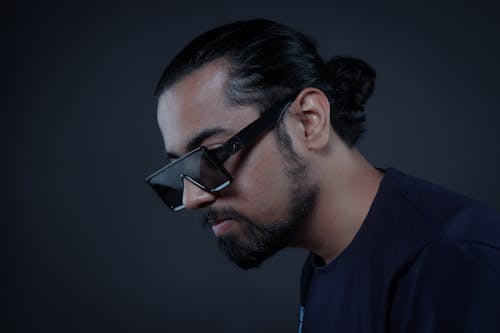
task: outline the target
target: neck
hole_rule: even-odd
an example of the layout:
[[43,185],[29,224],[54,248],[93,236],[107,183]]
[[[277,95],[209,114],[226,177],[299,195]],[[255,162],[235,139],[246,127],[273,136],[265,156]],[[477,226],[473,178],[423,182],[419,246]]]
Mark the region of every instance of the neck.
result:
[[350,148],[342,144],[336,147],[335,152],[327,159],[327,163],[323,163],[324,167],[316,173],[324,177],[316,181],[319,185],[318,201],[310,220],[305,222],[299,233],[301,236],[295,245],[308,249],[320,256],[328,263],[335,259],[352,241],[365,219],[378,190],[383,174],[375,168],[354,148]]

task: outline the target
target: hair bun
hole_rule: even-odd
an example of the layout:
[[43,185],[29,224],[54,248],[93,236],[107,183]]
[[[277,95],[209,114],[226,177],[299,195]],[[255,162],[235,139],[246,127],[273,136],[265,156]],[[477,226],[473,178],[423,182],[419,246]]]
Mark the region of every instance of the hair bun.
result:
[[374,69],[364,61],[355,58],[339,56],[333,56],[326,64],[331,82],[333,87],[334,112],[340,114],[347,114],[353,112],[357,112],[364,111],[364,105],[373,92],[376,74]]

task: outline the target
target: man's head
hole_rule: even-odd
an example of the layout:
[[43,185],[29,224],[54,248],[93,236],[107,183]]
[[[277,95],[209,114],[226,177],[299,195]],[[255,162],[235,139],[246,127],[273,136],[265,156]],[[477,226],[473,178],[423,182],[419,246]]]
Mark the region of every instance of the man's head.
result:
[[331,119],[332,126],[345,143],[352,147],[356,144],[364,130],[363,125],[365,118],[360,112],[364,110],[363,106],[372,93],[375,76],[374,70],[361,60],[345,57],[332,57],[327,63],[320,57],[312,40],[303,34],[287,26],[268,20],[259,19],[232,23],[208,31],[196,38],[177,54],[164,71],[156,88],[157,97],[174,85],[183,78],[204,65],[214,61],[224,59],[228,76],[225,98],[228,104],[235,106],[252,105],[262,112],[284,97],[307,87],[315,87],[321,89],[333,107]]
[[255,20],[234,23],[209,31],[194,40],[176,56],[163,74],[157,88],[158,104],[158,120],[167,151],[174,159],[201,145],[211,149],[218,147],[262,114],[291,102],[282,119],[276,126],[275,135],[265,133],[225,162],[224,166],[234,178],[232,185],[217,192],[203,190],[181,174],[183,185],[183,205],[189,209],[203,209],[207,223],[212,224],[220,245],[234,262],[244,268],[256,267],[265,259],[296,240],[297,234],[314,209],[319,190],[320,177],[315,173],[315,163],[308,151],[325,151],[329,143],[333,129],[348,146],[354,145],[363,131],[364,116],[358,114],[373,88],[374,71],[365,64],[355,59],[335,58],[326,65],[317,54],[313,43],[301,34],[288,27],[267,20]]

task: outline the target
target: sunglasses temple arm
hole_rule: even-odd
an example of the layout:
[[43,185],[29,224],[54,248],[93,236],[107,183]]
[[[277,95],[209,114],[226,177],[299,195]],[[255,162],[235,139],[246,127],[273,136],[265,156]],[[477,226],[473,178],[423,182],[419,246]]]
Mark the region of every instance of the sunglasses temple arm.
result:
[[217,154],[222,163],[238,151],[252,142],[259,136],[269,129],[275,126],[277,122],[279,122],[292,102],[289,102],[279,110],[272,109],[265,113],[255,121],[251,123],[223,144],[220,151],[221,155]]

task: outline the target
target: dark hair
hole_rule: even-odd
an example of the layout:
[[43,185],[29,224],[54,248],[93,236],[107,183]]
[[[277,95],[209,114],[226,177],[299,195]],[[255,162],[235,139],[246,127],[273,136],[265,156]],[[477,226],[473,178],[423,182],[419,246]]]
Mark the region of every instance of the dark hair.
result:
[[257,19],[246,21],[241,21],[225,25],[206,32],[192,41],[172,60],[163,73],[156,89],[156,96],[159,97],[162,93],[191,72],[212,61],[222,59],[227,63],[229,76],[226,98],[231,105],[255,105],[262,113],[273,104],[307,87],[313,86],[323,91],[332,105],[331,118],[332,125],[337,134],[350,146],[354,146],[364,131],[364,104],[373,92],[375,71],[363,61],[355,58],[336,56],[325,63],[318,54],[313,41],[301,33],[287,26],[269,20]]

